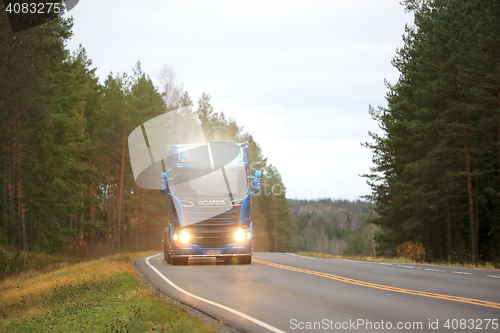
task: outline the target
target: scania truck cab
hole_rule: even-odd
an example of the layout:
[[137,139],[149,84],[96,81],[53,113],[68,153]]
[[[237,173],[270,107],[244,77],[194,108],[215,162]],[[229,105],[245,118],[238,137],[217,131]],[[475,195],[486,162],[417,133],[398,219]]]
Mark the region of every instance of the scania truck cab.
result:
[[[171,221],[164,231],[163,247],[165,262],[175,264],[187,264],[189,260],[194,260],[208,258],[226,262],[237,262],[241,264],[250,264],[253,252],[253,235],[251,217],[251,195],[260,191],[262,171],[256,171],[253,177],[250,173],[249,151],[246,144],[222,143],[209,143],[207,144],[180,144],[171,146],[168,151],[167,167],[161,178],[161,193],[166,194]],[[253,179],[253,192],[249,181]]]

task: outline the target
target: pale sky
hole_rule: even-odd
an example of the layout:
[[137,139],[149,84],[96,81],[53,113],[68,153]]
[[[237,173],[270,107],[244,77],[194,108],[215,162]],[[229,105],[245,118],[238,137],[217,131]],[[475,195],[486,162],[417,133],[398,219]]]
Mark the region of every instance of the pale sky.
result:
[[82,43],[102,82],[110,72],[131,74],[135,63],[140,59],[144,71],[159,85],[159,74],[164,64],[170,65],[193,100],[197,102],[203,92],[211,94],[214,109],[235,119],[261,146],[268,161],[277,167],[287,188],[287,197],[306,199],[326,198],[355,200],[371,191],[365,180],[357,175],[370,172],[371,150],[361,147],[360,143],[369,140],[368,131],[382,133],[367,112],[369,104],[386,106],[384,78],[394,84],[400,74],[390,65],[397,48],[403,46],[402,36],[406,22],[412,24],[414,16],[405,12],[398,0],[377,0],[325,1],[315,0],[189,1],[153,0],[148,1],[112,0],[81,0],[69,14],[74,17],[74,35],[67,45],[73,51]]

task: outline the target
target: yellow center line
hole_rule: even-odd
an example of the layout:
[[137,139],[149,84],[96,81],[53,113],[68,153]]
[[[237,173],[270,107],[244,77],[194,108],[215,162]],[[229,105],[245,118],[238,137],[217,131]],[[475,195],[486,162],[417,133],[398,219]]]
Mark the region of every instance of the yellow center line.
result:
[[287,270],[314,275],[352,284],[383,290],[407,294],[426,297],[435,298],[458,302],[500,309],[500,303],[486,301],[448,295],[419,291],[400,288],[376,284],[344,277],[326,273],[298,268],[274,263],[253,258],[253,261],[259,263],[270,266]]

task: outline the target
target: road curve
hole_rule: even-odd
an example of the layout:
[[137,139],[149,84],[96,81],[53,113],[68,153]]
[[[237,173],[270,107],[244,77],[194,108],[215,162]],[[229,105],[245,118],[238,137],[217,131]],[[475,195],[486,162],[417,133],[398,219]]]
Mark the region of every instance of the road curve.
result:
[[174,266],[166,264],[162,255],[140,258],[135,262],[139,269],[164,293],[227,323],[231,326],[247,332],[427,332],[500,332],[500,271],[410,264],[381,263],[335,259],[323,259],[283,253],[255,253],[252,265],[204,265]]

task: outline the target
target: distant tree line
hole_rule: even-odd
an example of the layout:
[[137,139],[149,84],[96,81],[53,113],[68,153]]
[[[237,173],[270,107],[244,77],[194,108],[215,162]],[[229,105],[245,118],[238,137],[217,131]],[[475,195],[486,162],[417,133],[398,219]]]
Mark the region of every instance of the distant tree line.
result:
[[293,251],[303,251],[337,255],[349,255],[362,256],[375,255],[375,243],[373,237],[375,228],[374,224],[365,224],[366,219],[374,214],[370,210],[371,202],[341,200],[322,199],[318,200],[289,200],[290,208],[292,212],[293,236]]
[[[59,19],[12,35],[6,14],[0,16],[0,244],[31,251],[93,256],[119,251],[134,251],[160,248],[161,232],[167,222],[167,200],[155,190],[147,190],[137,187],[134,181],[128,153],[127,139],[130,132],[142,123],[167,111],[193,104],[189,96],[175,80],[175,75],[169,67],[163,68],[160,88],[156,88],[137,62],[132,74],[110,74],[101,84],[83,47],[71,54],[65,47],[65,42],[72,34],[72,20]],[[279,184],[284,189],[281,193],[257,196],[254,200],[254,226],[258,232],[256,240],[260,250],[288,251],[291,245],[290,217],[283,184],[275,168],[268,164],[254,138],[222,113],[214,112],[208,95],[204,94],[199,101],[196,113],[208,139],[214,141],[246,142],[250,148],[252,158],[265,173],[264,184]]]
[[414,13],[414,25],[406,27],[403,47],[397,51],[393,64],[400,73],[399,80],[393,85],[386,82],[388,107],[370,108],[369,112],[383,131],[382,135],[370,133],[374,141],[364,145],[373,150],[374,169],[366,176],[373,192],[367,198],[375,202],[378,216],[371,221],[381,227],[376,237],[380,254],[395,254],[396,248],[409,243],[424,245],[426,260],[479,261],[497,261],[500,257],[500,2],[485,0],[407,0],[402,2],[407,10]]

